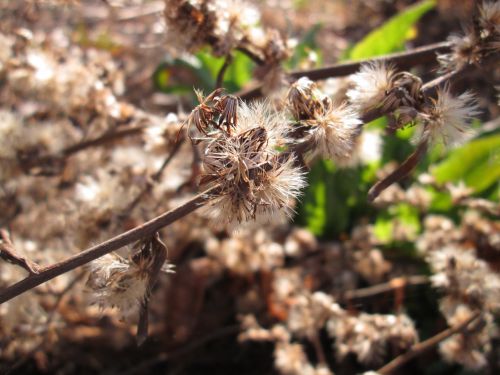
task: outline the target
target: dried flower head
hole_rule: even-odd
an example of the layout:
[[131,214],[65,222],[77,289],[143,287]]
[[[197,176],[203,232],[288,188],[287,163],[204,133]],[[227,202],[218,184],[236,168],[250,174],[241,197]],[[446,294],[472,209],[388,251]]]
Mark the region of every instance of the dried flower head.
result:
[[300,123],[306,127],[311,134],[317,146],[317,151],[321,156],[332,159],[341,166],[349,164],[353,156],[357,136],[360,134],[360,126],[362,122],[358,117],[358,115],[351,107],[344,104],[335,107],[330,98],[319,89],[316,84],[304,76],[290,86],[287,96],[287,100],[288,106],[293,115]]
[[496,2],[483,1],[478,7],[477,17],[475,17],[473,26],[468,29],[465,35],[451,35],[448,39],[452,47],[449,53],[438,55],[438,59],[441,65],[443,71],[449,71],[460,70],[465,66],[471,64],[480,64],[484,58],[499,51],[500,47],[500,5]]
[[268,103],[259,103],[248,106],[243,103],[239,103],[236,115],[230,117],[238,120],[234,130],[219,128],[208,137],[203,162],[205,173],[201,178],[200,185],[207,186],[220,186],[220,194],[208,204],[208,212],[225,223],[240,222],[261,219],[268,221],[283,208],[285,214],[290,215],[292,202],[299,194],[305,182],[302,171],[295,164],[293,157],[278,154],[277,148],[285,146],[287,128],[286,121],[282,115],[271,111]]
[[470,32],[465,35],[450,35],[448,38],[448,42],[452,45],[450,53],[439,54],[437,58],[441,66],[441,70],[444,72],[453,71],[457,71],[470,64],[479,64],[482,58],[481,48],[473,34]]
[[333,160],[340,166],[345,166],[350,164],[353,160],[357,137],[360,135],[360,126],[362,122],[359,118],[358,114],[350,107],[344,104],[335,108],[331,104],[325,108],[323,113],[316,116],[315,120],[306,121],[311,127],[311,132],[317,145],[317,150],[322,156]]
[[482,29],[482,37],[486,38],[490,36],[494,36],[497,42],[500,42],[498,38],[500,37],[500,4],[498,1],[494,2],[484,1],[479,7],[479,24]]
[[303,120],[314,119],[319,114],[324,113],[324,107],[330,105],[330,99],[318,89],[317,85],[307,77],[302,77],[292,84],[289,89],[287,95],[287,104],[293,116],[296,120]]
[[472,251],[457,249],[459,248],[446,247],[439,251],[431,251],[427,258],[434,272],[432,280],[434,286],[442,288],[450,295],[457,300],[457,303],[466,303],[473,307],[480,308],[486,311],[496,311],[500,310],[500,277],[494,272],[490,268],[486,262],[477,258]]
[[198,100],[201,103],[193,109],[187,120],[189,128],[193,124],[201,134],[207,135],[211,132],[222,129],[221,127],[225,126],[225,131],[230,134],[231,133],[231,129],[235,127],[237,122],[238,98],[231,95],[223,95],[223,89],[217,89],[206,97],[199,91],[195,90]]
[[123,317],[129,317],[135,314],[140,306],[147,300],[161,270],[172,273],[172,267],[164,265],[166,258],[166,248],[157,236],[140,242],[136,246],[136,250],[128,260],[115,253],[108,254],[91,262],[89,266],[90,274],[86,286],[91,290],[93,302],[103,309],[107,307],[118,308]]
[[431,144],[442,143],[447,146],[453,147],[461,144],[471,136],[471,131],[469,127],[469,123],[471,119],[478,115],[478,109],[474,95],[469,92],[466,92],[455,98],[447,89],[438,91],[437,99],[432,99],[432,106],[424,113],[419,115],[424,126],[417,133],[418,139],[422,139]]
[[375,62],[362,65],[359,72],[351,76],[350,80],[353,86],[347,93],[350,103],[354,105],[361,113],[377,107],[382,104],[386,96],[386,94],[392,87],[392,81],[395,73],[394,69],[383,62]]

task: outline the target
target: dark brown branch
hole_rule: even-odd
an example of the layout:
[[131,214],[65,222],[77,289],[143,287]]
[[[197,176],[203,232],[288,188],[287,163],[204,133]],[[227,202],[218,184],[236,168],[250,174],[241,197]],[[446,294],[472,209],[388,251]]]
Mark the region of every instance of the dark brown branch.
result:
[[235,48],[249,57],[253,61],[258,65],[264,65],[265,63],[265,61],[257,55],[248,49],[248,48],[241,46]]
[[227,69],[230,65],[233,59],[232,55],[228,54],[226,57],[223,64],[218,73],[216,81],[216,89],[223,87],[224,76]]
[[414,358],[422,354],[436,346],[441,342],[453,335],[464,330],[474,321],[480,316],[480,312],[477,312],[463,322],[447,329],[432,337],[422,342],[416,344],[407,352],[397,357],[377,371],[377,373],[385,375],[386,374],[390,374]]
[[55,154],[49,155],[43,155],[36,157],[27,156],[20,161],[23,168],[28,171],[35,167],[47,165],[64,165],[65,159],[72,155],[89,148],[101,146],[122,138],[135,135],[141,133],[147,126],[144,124],[139,125],[114,129],[94,138],[82,141],[67,147]]
[[39,266],[35,263],[26,258],[21,256],[17,253],[13,244],[10,238],[8,231],[4,229],[0,229],[0,258],[21,267],[26,270],[31,274],[37,274],[39,271]]
[[146,128],[146,124],[139,125],[114,129],[101,135],[97,137],[80,142],[76,144],[63,149],[60,153],[63,157],[67,157],[79,152],[85,149],[100,146],[125,137],[138,134],[142,132]]
[[31,289],[56,277],[88,263],[102,256],[129,244],[135,242],[152,235],[163,227],[169,225],[197,209],[211,199],[212,195],[217,192],[218,187],[216,186],[196,196],[187,202],[143,224],[77,254],[60,262],[41,269],[38,274],[33,274],[11,286],[6,288],[0,292],[0,304],[5,302]]
[[407,176],[415,168],[425,155],[428,148],[428,144],[427,141],[422,141],[417,147],[417,149],[395,170],[383,179],[379,181],[373,186],[372,186],[368,192],[368,200],[373,201],[381,192],[394,183],[399,181]]
[[322,80],[327,78],[347,76],[357,72],[362,64],[370,62],[387,62],[392,64],[401,70],[406,70],[414,66],[434,61],[437,53],[442,53],[450,50],[450,42],[441,42],[416,48],[411,50],[363,60],[338,64],[314,69],[293,71],[288,74],[293,78],[298,79],[304,76],[308,77],[311,81]]
[[[294,81],[304,76],[314,81],[335,77],[340,77],[349,75],[358,71],[362,64],[378,61],[384,61],[393,64],[401,70],[405,70],[418,65],[434,61],[436,54],[446,52],[450,50],[450,42],[441,42],[417,48],[411,50],[363,60],[338,64],[314,69],[293,71],[289,73],[289,77]],[[251,100],[262,96],[261,88],[261,84],[252,88],[240,91],[237,95],[245,100]]]

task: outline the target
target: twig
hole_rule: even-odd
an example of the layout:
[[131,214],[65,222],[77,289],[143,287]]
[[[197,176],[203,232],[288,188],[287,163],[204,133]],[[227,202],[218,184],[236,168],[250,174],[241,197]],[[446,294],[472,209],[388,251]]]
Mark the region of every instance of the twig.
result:
[[395,170],[383,179],[379,181],[369,189],[368,194],[368,199],[370,202],[379,196],[381,192],[394,183],[399,181],[407,176],[418,164],[422,159],[426,153],[428,148],[428,143],[424,140],[419,144],[414,152]]
[[457,75],[463,71],[461,70],[454,70],[438,77],[433,80],[428,82],[422,86],[421,91],[425,93],[429,93],[443,83],[457,76],[459,76]]
[[181,148],[182,143],[182,139],[179,139],[176,143],[171,151],[165,159],[160,168],[150,177],[141,191],[137,195],[132,202],[128,205],[120,216],[122,218],[126,218],[143,198],[152,188],[156,182],[160,180],[163,173],[165,169]]
[[67,272],[84,265],[102,256],[129,244],[152,235],[159,230],[192,212],[210,200],[214,193],[218,191],[219,187],[215,186],[189,200],[185,203],[143,224],[116,236],[102,243],[92,247],[60,262],[41,269],[38,274],[32,274],[20,281],[0,291],[0,304],[5,302],[39,285]]
[[379,284],[364,288],[346,291],[344,298],[348,300],[358,299],[362,299],[375,296],[393,291],[395,289],[404,286],[408,286],[428,284],[429,282],[429,277],[422,275],[416,275],[412,276],[400,278],[396,278],[386,283]]
[[[450,50],[451,43],[447,42],[441,42],[424,46],[407,51],[387,55],[353,62],[342,63],[315,69],[293,71],[289,73],[289,77],[294,81],[302,77],[307,77],[313,81],[321,80],[329,78],[345,76],[352,74],[359,70],[362,64],[379,61],[384,61],[395,65],[400,69],[408,69],[414,66],[433,61],[435,58],[436,53],[442,53]],[[254,99],[262,95],[261,89],[262,85],[259,85],[252,88],[240,91],[237,95],[245,100],[249,100]]]
[[451,43],[447,42],[441,42],[439,43],[431,44],[406,51],[368,59],[352,62],[343,63],[314,69],[293,71],[288,74],[293,78],[298,79],[304,76],[308,77],[311,81],[322,80],[328,78],[346,76],[357,72],[362,65],[371,62],[387,62],[393,64],[403,71],[414,66],[430,62],[435,60],[436,53],[442,53],[450,50]]
[[31,274],[37,274],[40,268],[37,264],[22,256],[18,255],[12,242],[9,235],[8,231],[4,229],[0,229],[0,258],[21,267],[26,270]]
[[67,157],[78,152],[88,148],[100,146],[108,143],[128,136],[135,135],[140,133],[146,128],[146,124],[142,124],[131,127],[125,127],[112,130],[101,135],[97,137],[80,142],[76,144],[63,149],[60,153],[62,156]]
[[63,149],[55,154],[47,155],[43,155],[36,158],[29,157],[29,156],[21,160],[21,165],[25,170],[29,170],[34,167],[41,166],[45,164],[51,164],[54,162],[64,162],[65,159],[72,155],[89,148],[96,147],[107,144],[113,141],[123,138],[141,133],[146,127],[145,123],[131,127],[126,127],[114,129],[94,138],[82,141]]
[[407,352],[397,357],[377,371],[377,373],[385,375],[386,374],[390,374],[405,364],[412,359],[422,354],[431,349],[447,338],[466,329],[468,326],[480,316],[480,312],[477,312],[463,322],[447,329],[432,337],[422,342],[416,344]]
[[223,86],[224,76],[227,69],[230,65],[233,59],[232,55],[228,54],[225,59],[223,64],[218,73],[216,80],[216,85],[215,89],[221,88]]
[[265,63],[265,61],[263,60],[257,55],[248,49],[248,48],[241,46],[237,47],[235,49],[243,53],[253,60],[257,65],[264,65]]

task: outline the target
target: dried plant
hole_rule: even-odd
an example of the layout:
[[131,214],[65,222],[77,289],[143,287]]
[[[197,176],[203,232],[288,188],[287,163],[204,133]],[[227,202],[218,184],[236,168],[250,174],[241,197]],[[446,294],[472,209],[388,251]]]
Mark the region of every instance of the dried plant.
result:
[[[409,361],[436,347],[443,360],[477,370],[492,367],[498,339],[500,234],[498,194],[491,186],[469,185],[450,178],[447,184],[425,173],[413,182],[404,181],[435,148],[453,149],[476,137],[472,122],[486,112],[498,115],[495,101],[470,88],[457,87],[457,82],[474,74],[497,78],[498,72],[491,68],[500,50],[500,5],[495,2],[479,3],[464,35],[452,35],[445,41],[381,57],[291,72],[288,63],[295,52],[306,53],[262,3],[210,0],[169,0],[140,3],[110,2],[83,4],[25,1],[0,4],[0,331],[0,361],[20,369],[35,368],[40,371],[70,373],[81,369],[52,366],[49,359],[71,363],[66,347],[79,344],[123,353],[134,341],[141,346],[150,333],[161,345],[144,345],[144,352],[155,355],[144,367],[173,362],[208,342],[228,334],[245,345],[267,348],[270,362],[279,373],[322,375],[353,372],[384,374],[402,372]],[[191,75],[184,64],[158,65],[166,53],[188,60],[207,47],[217,59],[208,96],[196,87],[197,106],[176,94],[153,93],[149,81],[153,71],[166,80]],[[348,186],[352,193],[335,199],[344,199],[339,218],[348,223],[337,233],[318,232],[317,227],[330,225],[326,214],[315,207],[324,203],[331,181],[321,181],[303,194],[314,177],[314,161],[328,158],[327,169],[342,168],[335,183],[352,173],[368,175],[362,186]],[[412,293],[419,288],[436,289],[434,336],[420,342],[420,322],[413,318]],[[232,63],[241,53],[252,60],[253,87],[237,93],[222,87]],[[498,151],[491,146],[487,163],[468,175],[465,182],[483,172],[486,181],[498,175]],[[399,151],[398,134],[413,130],[413,145]],[[81,371],[108,371],[98,360],[86,358]],[[302,212],[310,213],[309,230],[288,222]],[[413,146],[413,152],[398,165],[384,154],[400,156]],[[123,357],[111,370],[121,371],[136,359]],[[239,319],[239,325],[219,334],[217,328]],[[481,133],[496,132],[495,119]],[[368,123],[385,116],[384,127]],[[197,329],[214,334],[198,339]],[[186,343],[179,351],[163,352]],[[367,199],[360,204],[360,190]]]

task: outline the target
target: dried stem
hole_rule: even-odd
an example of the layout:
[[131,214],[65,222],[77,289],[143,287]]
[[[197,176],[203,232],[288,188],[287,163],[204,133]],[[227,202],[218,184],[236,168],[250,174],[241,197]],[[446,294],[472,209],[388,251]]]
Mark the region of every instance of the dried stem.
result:
[[407,277],[393,279],[386,283],[379,284],[364,288],[352,290],[347,291],[344,296],[345,300],[362,299],[372,297],[393,291],[398,288],[402,287],[429,284],[429,277],[422,275],[416,275]]
[[477,312],[469,318],[461,323],[449,328],[430,338],[422,342],[416,344],[407,352],[397,357],[377,371],[377,373],[385,375],[386,374],[390,374],[414,358],[426,352],[454,334],[458,333],[464,330],[474,321],[480,316],[480,312]]
[[101,135],[97,137],[80,142],[76,144],[63,149],[60,153],[63,157],[67,157],[86,149],[103,145],[119,139],[138,134],[142,132],[146,128],[146,124],[141,124],[134,126],[114,129]]
[[264,65],[265,63],[265,61],[263,60],[257,55],[248,49],[248,48],[241,46],[235,48],[249,57],[251,59],[258,65]]
[[102,256],[129,244],[150,236],[162,228],[171,224],[195,210],[211,199],[212,195],[217,192],[219,187],[215,186],[189,200],[185,203],[143,224],[77,254],[60,262],[41,269],[38,274],[32,274],[13,285],[6,288],[0,292],[0,304],[5,302],[31,289],[56,277],[88,263]]
[[181,148],[182,143],[183,139],[179,139],[162,164],[158,170],[150,177],[141,191],[137,195],[132,202],[128,205],[120,216],[122,218],[126,218],[140,202],[146,194],[150,192],[155,183],[159,181],[165,169]]
[[427,141],[422,141],[417,147],[415,151],[395,170],[383,179],[379,181],[373,186],[372,186],[368,192],[368,200],[373,201],[381,192],[394,183],[399,181],[407,176],[418,164],[422,159],[426,153],[428,148],[428,144]]
[[310,338],[314,348],[317,358],[318,363],[321,365],[327,366],[327,362],[325,353],[322,346],[320,338],[317,332]]
[[350,75],[358,71],[362,64],[370,62],[382,61],[390,63],[396,66],[401,70],[406,70],[414,66],[434,61],[437,53],[442,53],[450,50],[450,42],[441,42],[416,48],[411,50],[358,61],[338,64],[315,69],[293,71],[288,74],[295,79],[305,76],[314,81],[335,77],[340,77]]
[[224,76],[227,69],[230,65],[233,59],[232,55],[228,54],[225,59],[223,64],[218,73],[216,81],[216,89],[220,88],[223,86]]
[[25,269],[31,274],[37,274],[39,271],[39,266],[35,263],[26,258],[23,257],[18,254],[17,253],[13,244],[10,238],[8,231],[4,229],[0,229],[0,258],[17,265]]
[[[389,54],[384,56],[346,63],[342,63],[315,69],[293,71],[289,73],[289,77],[294,81],[301,77],[307,77],[313,81],[321,80],[334,77],[340,77],[350,75],[358,71],[362,64],[377,61],[384,61],[395,65],[401,69],[408,69],[414,66],[434,61],[437,53],[442,53],[450,50],[450,42],[441,42],[439,43],[431,44],[400,53]],[[260,85],[242,91],[236,94],[243,99],[250,100],[260,97],[262,93],[261,89],[262,85]]]

